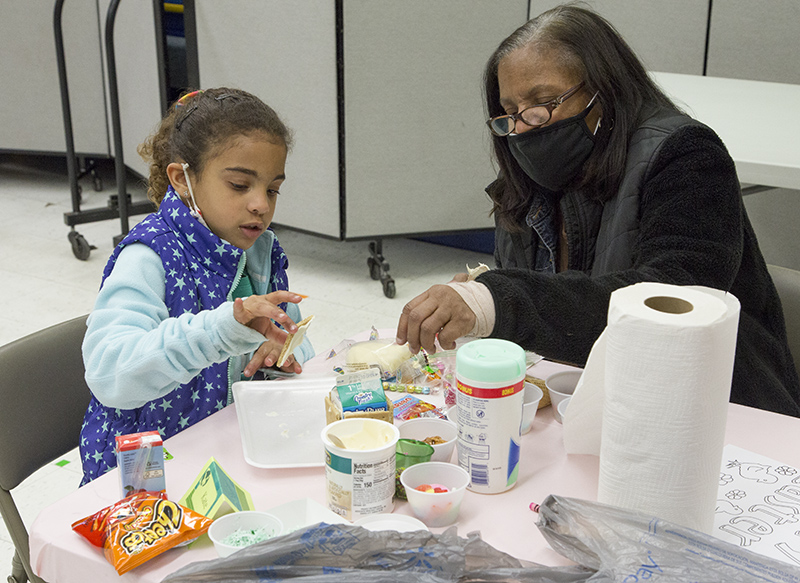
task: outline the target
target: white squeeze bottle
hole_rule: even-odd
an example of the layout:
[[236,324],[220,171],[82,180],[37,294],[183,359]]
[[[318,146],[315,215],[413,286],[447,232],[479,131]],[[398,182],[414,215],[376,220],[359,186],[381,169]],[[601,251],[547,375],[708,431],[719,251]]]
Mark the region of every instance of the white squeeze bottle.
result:
[[520,454],[520,429],[522,416],[526,362],[524,349],[512,342],[498,339],[480,339],[468,343],[459,348],[456,355],[458,450],[459,465],[469,473],[471,479],[468,489],[478,493],[499,493],[509,490],[517,482]]

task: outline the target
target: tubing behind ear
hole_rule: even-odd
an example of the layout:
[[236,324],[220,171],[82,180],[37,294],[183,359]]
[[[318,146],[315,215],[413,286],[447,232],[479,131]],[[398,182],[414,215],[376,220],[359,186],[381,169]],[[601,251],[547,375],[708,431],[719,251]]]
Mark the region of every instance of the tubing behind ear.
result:
[[182,167],[183,171],[186,181],[190,198],[190,215],[199,220],[201,219],[202,215],[201,211],[197,206],[193,193],[191,182],[187,172],[189,165],[188,163],[182,163]]

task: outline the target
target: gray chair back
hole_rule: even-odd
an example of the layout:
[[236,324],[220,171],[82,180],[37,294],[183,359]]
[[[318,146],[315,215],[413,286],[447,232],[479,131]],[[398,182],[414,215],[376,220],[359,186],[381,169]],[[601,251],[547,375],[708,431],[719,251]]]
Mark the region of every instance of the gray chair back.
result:
[[0,511],[16,549],[10,581],[41,581],[30,571],[28,535],[10,491],[43,466],[77,447],[84,415],[92,395],[85,382],[81,347],[86,328],[86,316],[82,316],[29,335],[0,347],[0,467]]
[[789,347],[798,373],[800,373],[800,271],[772,265],[768,265],[769,272],[778,292],[782,305]]

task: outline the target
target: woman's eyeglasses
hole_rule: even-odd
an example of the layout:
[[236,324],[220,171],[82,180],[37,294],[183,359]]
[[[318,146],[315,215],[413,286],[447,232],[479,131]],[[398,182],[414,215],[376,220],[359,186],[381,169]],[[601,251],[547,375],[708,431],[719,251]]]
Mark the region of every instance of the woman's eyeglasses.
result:
[[541,127],[551,119],[552,112],[566,100],[578,92],[586,83],[582,81],[577,85],[569,89],[565,92],[547,103],[534,105],[514,114],[502,115],[491,118],[486,122],[491,132],[498,137],[504,137],[514,132],[518,120],[533,128]]

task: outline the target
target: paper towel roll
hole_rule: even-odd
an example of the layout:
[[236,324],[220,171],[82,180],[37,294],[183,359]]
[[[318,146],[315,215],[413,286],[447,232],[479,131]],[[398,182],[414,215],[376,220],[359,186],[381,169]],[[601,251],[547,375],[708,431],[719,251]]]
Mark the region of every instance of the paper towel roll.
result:
[[708,533],[712,528],[733,368],[740,305],[736,297],[721,291],[697,286],[685,287],[654,283],[640,283],[612,292],[607,326],[593,348],[564,420],[564,441],[568,453],[591,453],[600,456],[598,501],[651,514]]

